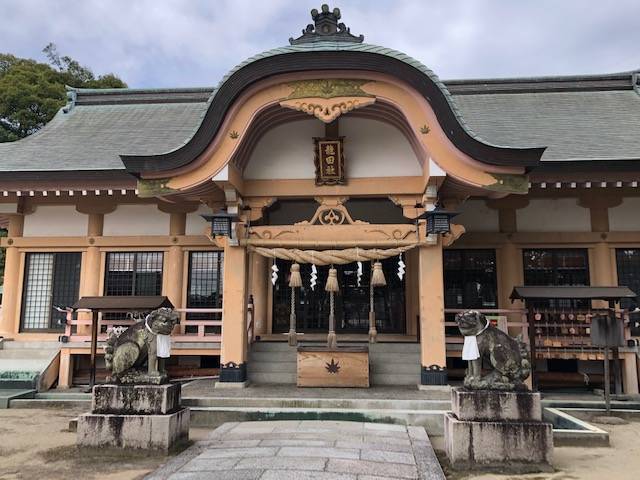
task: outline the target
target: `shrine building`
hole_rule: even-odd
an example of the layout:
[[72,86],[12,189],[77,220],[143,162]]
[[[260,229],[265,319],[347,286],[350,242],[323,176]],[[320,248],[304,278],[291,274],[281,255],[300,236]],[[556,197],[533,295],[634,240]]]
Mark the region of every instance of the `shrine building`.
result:
[[[81,310],[66,312],[83,296],[165,296],[181,313],[168,369],[173,376],[219,374],[221,383],[300,383],[296,370],[296,350],[305,346],[368,347],[369,384],[445,386],[463,377],[462,340],[452,317],[467,308],[482,311],[499,327],[535,345],[535,367],[541,388],[591,388],[603,385],[602,350],[590,344],[590,318],[597,309],[612,307],[624,326],[625,344],[615,350],[614,374],[620,391],[637,394],[640,328],[634,320],[635,299],[608,304],[598,300],[546,298],[527,303],[510,299],[514,286],[625,286],[640,293],[640,72],[536,78],[441,80],[417,59],[387,47],[371,45],[343,24],[339,9],[312,10],[312,23],[284,46],[252,56],[230,71],[215,88],[68,90],[68,102],[43,129],[19,141],[0,144],[0,220],[9,233],[0,243],[6,252],[0,335],[15,345],[37,345],[54,353],[41,372],[47,387],[87,383],[91,313]],[[101,344],[110,328],[132,323],[130,314],[103,313],[98,328],[98,377],[101,373]],[[326,373],[337,375],[341,367],[332,358]]]

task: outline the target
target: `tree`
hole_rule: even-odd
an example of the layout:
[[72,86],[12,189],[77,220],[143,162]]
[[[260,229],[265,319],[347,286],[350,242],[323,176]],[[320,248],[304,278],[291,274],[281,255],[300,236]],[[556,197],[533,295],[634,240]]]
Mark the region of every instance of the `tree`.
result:
[[19,58],[9,54],[0,54],[0,142],[13,141],[31,134],[44,126],[66,102],[65,85],[80,88],[123,88],[127,85],[114,74],[110,73],[96,77],[90,69],[68,56],[60,56],[55,45],[51,42],[43,50],[49,60],[49,64],[42,63],[29,59]]

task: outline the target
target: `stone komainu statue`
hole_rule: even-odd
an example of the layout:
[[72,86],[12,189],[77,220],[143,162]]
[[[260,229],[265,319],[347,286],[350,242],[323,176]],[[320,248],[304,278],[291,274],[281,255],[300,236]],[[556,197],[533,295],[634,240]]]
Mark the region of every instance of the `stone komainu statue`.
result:
[[[515,339],[493,326],[484,315],[476,311],[467,311],[456,315],[456,322],[460,331],[465,337],[465,342],[463,350],[463,359],[470,361],[464,381],[465,387],[472,389],[511,390],[527,390],[526,385],[522,382],[531,374],[530,355],[529,346],[519,339]],[[490,367],[489,373],[483,376],[482,371],[483,360],[486,360],[485,365]]]
[[[107,382],[134,384],[156,384],[168,382],[163,362],[158,360],[169,357],[170,351],[170,334],[174,327],[179,321],[179,314],[170,308],[160,308],[151,312],[145,319],[134,324],[121,333],[111,332],[106,342],[105,349],[105,361],[107,369],[111,371],[111,376],[107,378]],[[148,365],[145,371],[144,367],[145,361]]]

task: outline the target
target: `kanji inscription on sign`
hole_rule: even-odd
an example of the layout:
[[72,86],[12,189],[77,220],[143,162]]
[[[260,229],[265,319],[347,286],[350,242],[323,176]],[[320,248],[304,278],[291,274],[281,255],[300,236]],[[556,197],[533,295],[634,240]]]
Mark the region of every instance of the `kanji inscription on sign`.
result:
[[343,137],[337,138],[314,138],[315,150],[316,185],[328,185],[345,184],[343,145]]

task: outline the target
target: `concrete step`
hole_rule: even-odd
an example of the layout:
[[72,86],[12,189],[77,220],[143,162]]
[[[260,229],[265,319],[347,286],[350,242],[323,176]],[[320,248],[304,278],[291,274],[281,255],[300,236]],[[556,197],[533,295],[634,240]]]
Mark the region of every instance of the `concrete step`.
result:
[[418,385],[420,382],[420,374],[392,374],[382,373],[378,374],[374,373],[370,375],[370,383],[373,385]]
[[419,364],[420,360],[420,355],[415,353],[408,353],[386,352],[372,352],[369,356],[370,363],[398,363],[415,364]]
[[295,352],[290,353],[280,352],[251,352],[249,355],[249,362],[282,362],[297,363],[297,356]]
[[411,363],[379,363],[374,363],[370,364],[370,374],[399,374],[416,375],[420,376],[420,366],[419,362]]
[[444,421],[443,421],[445,410],[405,410],[383,409],[354,409],[350,410],[322,408],[294,408],[232,407],[191,407],[190,412],[192,426],[205,427],[232,421],[283,420],[325,420],[393,423],[405,425],[423,426],[430,435],[443,435]]
[[25,389],[18,388],[14,389],[3,389],[0,385],[0,409],[4,409],[9,408],[12,401],[15,401],[15,399],[27,398],[31,398],[36,394],[36,390],[27,388]]
[[[420,353],[420,344],[416,343],[381,343],[369,344],[365,342],[358,343],[356,342],[339,342],[339,347],[356,346],[369,346],[370,352],[391,353],[391,352],[404,353]],[[287,342],[255,342],[251,347],[252,352],[273,352],[277,351],[284,352],[288,351],[295,352],[297,348],[289,346]],[[325,346],[327,342],[300,342],[299,346]]]
[[45,350],[56,351],[64,345],[60,342],[54,341],[55,342],[47,341],[35,341],[31,342],[17,341],[9,341],[5,340],[2,344],[2,350]]
[[447,400],[422,400],[388,399],[344,398],[299,398],[249,397],[186,397],[182,399],[182,405],[190,407],[239,407],[274,408],[318,408],[341,409],[366,409],[409,410],[451,410],[451,403]]
[[262,362],[250,361],[248,365],[248,371],[256,373],[258,372],[265,373],[275,373],[279,372],[288,373],[297,373],[297,366],[295,362]]
[[297,376],[295,372],[291,373],[279,372],[281,373],[251,372],[250,367],[248,370],[248,377],[249,381],[259,384],[295,384],[297,380]]
[[55,354],[57,350],[45,350],[23,349],[4,349],[0,351],[0,360],[7,359],[22,359],[26,360],[37,359],[48,359],[52,358]]

